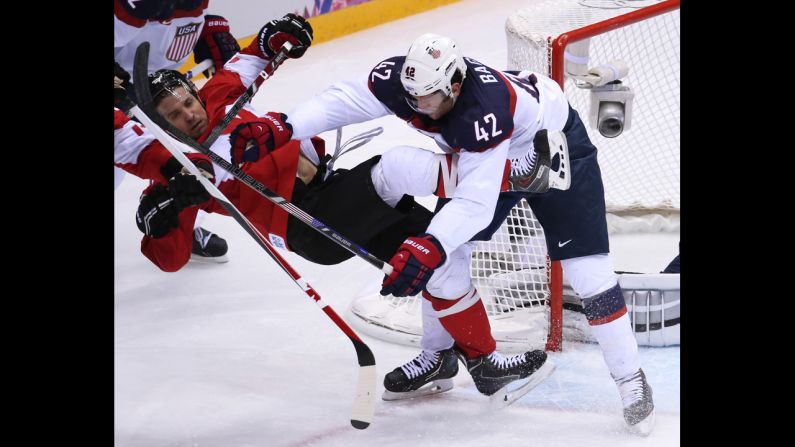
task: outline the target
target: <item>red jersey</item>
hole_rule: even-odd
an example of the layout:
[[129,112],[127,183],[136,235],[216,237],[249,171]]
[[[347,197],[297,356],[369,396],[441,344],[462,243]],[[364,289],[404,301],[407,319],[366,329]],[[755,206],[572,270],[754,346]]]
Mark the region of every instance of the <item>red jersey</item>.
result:
[[[265,66],[268,61],[243,52],[231,59],[198,93],[205,106],[210,122],[204,134],[199,137],[198,142],[204,142],[211,132],[213,127],[222,120],[226,112]],[[254,190],[238,181],[229,173],[214,164],[216,186],[255,226],[265,236],[277,247],[286,248],[287,213]],[[293,140],[262,157],[258,161],[244,164],[241,169],[268,188],[287,200],[291,200],[296,179],[299,152],[316,151],[315,158],[324,152],[324,140],[315,137],[310,140],[299,141]],[[180,213],[180,226],[164,237],[155,239],[144,235],[141,245],[142,253],[163,271],[176,271],[186,264],[190,258],[195,217],[198,209],[228,215],[216,200],[212,199],[199,206],[188,207]],[[247,103],[240,111],[209,149],[230,162],[230,147],[229,134],[241,123],[258,118],[260,114]]]

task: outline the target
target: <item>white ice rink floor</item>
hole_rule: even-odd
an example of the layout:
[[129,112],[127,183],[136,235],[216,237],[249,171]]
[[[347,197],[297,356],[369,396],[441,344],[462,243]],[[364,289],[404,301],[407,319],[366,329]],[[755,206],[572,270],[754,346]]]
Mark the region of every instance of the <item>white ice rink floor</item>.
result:
[[[133,220],[138,198],[146,183],[129,175],[115,193],[115,447],[374,446],[582,446],[679,446],[680,428],[680,348],[641,348],[642,364],[653,390],[657,413],[656,430],[646,439],[625,432],[618,393],[596,344],[567,343],[564,352],[550,354],[558,369],[544,383],[513,405],[498,412],[489,412],[486,398],[478,393],[465,369],[458,373],[453,391],[422,400],[398,402],[377,401],[373,425],[361,432],[348,424],[358,367],[352,343],[295,284],[287,277],[231,218],[209,215],[202,225],[228,240],[230,263],[215,265],[191,263],[178,273],[162,273],[139,253],[140,234]],[[496,68],[505,68],[506,48],[503,26],[508,15],[528,1],[464,1],[311,47],[303,59],[287,61],[258,93],[253,104],[262,111],[286,111],[339,79],[365,75],[379,60],[404,53],[413,39],[425,31],[453,36],[466,54]],[[357,257],[336,266],[317,266],[287,253],[287,259],[341,316],[354,297],[378,287],[382,274]],[[432,141],[407,128],[398,118],[388,117],[345,129],[344,139],[380,124],[386,132],[365,147],[339,160],[337,167],[349,167],[396,144],[413,144],[433,149]],[[659,272],[677,252],[678,234],[658,237],[654,251],[640,253],[632,236],[623,236],[612,242],[617,270]],[[417,355],[416,348],[394,345],[362,335],[376,356],[380,395],[383,375]],[[326,133],[327,147],[334,148],[334,133]]]

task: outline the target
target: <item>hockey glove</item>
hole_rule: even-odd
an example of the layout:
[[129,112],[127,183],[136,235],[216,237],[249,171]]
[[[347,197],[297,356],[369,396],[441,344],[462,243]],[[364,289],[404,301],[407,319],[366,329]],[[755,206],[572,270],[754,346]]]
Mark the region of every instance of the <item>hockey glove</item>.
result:
[[[213,164],[206,155],[197,153],[185,153],[186,157],[192,161],[195,166],[199,169],[203,176],[211,180],[214,180],[214,171]],[[160,172],[166,180],[170,180],[178,173],[189,173],[176,158],[172,156],[160,169]]]
[[311,44],[313,37],[313,32],[311,24],[302,17],[289,12],[283,18],[270,21],[261,29],[255,41],[259,50],[266,59],[272,59],[277,52],[281,49],[285,42],[290,42],[293,46],[287,56],[291,58],[300,58],[306,51]]
[[140,231],[149,236],[155,238],[159,238],[164,236],[174,228],[179,226],[178,214],[173,203],[173,199],[169,193],[168,189],[162,185],[157,184],[147,193],[142,196],[136,214],[136,223]]
[[201,204],[210,199],[210,195],[196,177],[188,173],[180,172],[169,180],[168,190],[174,200],[175,207],[178,213],[188,207]]
[[150,237],[157,238],[165,236],[173,229],[179,226],[179,213],[187,207],[203,203],[209,199],[210,195],[193,175],[179,173],[170,180],[167,188],[161,184],[157,184],[142,196],[136,215],[136,222],[139,230]]
[[[235,38],[231,35],[228,20],[220,16],[214,15],[205,15],[205,23],[194,50],[194,61],[198,63],[211,58],[217,71],[231,58],[241,50]],[[209,78],[209,69],[202,73]]]
[[397,297],[416,295],[424,289],[433,273],[435,268],[444,263],[446,259],[446,254],[441,244],[433,235],[423,234],[416,237],[406,239],[388,263],[394,268],[392,274],[384,278],[380,294],[385,296],[391,294]]
[[280,113],[270,112],[260,118],[239,124],[230,134],[230,154],[232,163],[238,165],[247,162],[254,162],[288,142],[292,136],[292,126],[286,122],[288,116]]

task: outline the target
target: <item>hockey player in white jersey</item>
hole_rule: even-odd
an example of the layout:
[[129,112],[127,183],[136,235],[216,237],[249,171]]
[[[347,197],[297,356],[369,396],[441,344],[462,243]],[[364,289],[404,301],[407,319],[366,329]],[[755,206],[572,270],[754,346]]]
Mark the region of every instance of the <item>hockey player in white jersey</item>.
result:
[[332,129],[393,114],[436,142],[444,154],[406,145],[389,149],[371,172],[378,194],[396,203],[405,194],[417,196],[436,195],[440,197],[435,216],[425,233],[406,240],[390,261],[395,273],[384,280],[381,293],[405,296],[422,292],[423,325],[422,352],[414,359],[385,376],[386,399],[414,396],[421,387],[435,387],[436,393],[450,388],[458,368],[453,352],[459,354],[481,392],[489,394],[505,384],[512,373],[526,378],[549,373],[542,350],[508,358],[497,353],[484,308],[469,275],[470,255],[474,241],[489,239],[519,200],[526,198],[544,229],[550,258],[561,261],[567,279],[583,299],[586,316],[622,399],[625,421],[633,431],[648,435],[654,424],[652,392],[641,368],[637,345],[609,254],[603,185],[594,147],[577,112],[571,108],[558,84],[540,73],[499,71],[463,56],[453,40],[429,33],[416,39],[405,56],[392,57],[377,64],[367,76],[335,84],[288,114],[296,140]]
[[212,59],[215,67],[220,67],[241,49],[231,34],[228,21],[219,15],[205,15],[210,0],[115,0],[114,11],[114,58],[128,72],[132,72],[135,50],[144,41],[150,42],[149,68],[150,74],[160,69],[177,69],[186,63],[189,57],[193,54],[196,63],[208,58]]
[[[161,69],[176,69],[182,66],[193,53],[196,63],[211,58],[215,67],[220,67],[241,49],[230,32],[228,21],[223,17],[215,15],[205,15],[210,0],[114,0],[114,55],[118,68],[131,74],[136,49],[141,42],[150,41],[149,74]],[[228,246],[225,240],[200,226],[204,213],[196,221],[192,254],[192,260],[218,262],[226,262]],[[125,174],[118,165],[115,170],[115,189],[119,186]],[[126,85],[126,91],[134,99],[134,90]]]

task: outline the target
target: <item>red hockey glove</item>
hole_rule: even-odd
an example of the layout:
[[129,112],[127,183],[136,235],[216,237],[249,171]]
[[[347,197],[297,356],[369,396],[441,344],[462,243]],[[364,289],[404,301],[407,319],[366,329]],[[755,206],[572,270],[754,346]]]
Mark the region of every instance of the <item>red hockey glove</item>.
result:
[[391,294],[398,297],[415,295],[423,290],[427,284],[435,268],[444,263],[446,259],[446,254],[441,244],[433,235],[423,234],[416,237],[406,239],[389,262],[394,269],[391,275],[385,276],[380,294],[385,295]]
[[289,12],[283,18],[270,21],[261,29],[257,37],[252,43],[257,46],[262,56],[267,59],[272,59],[277,52],[281,49],[285,42],[290,42],[293,46],[287,56],[291,58],[300,58],[306,51],[311,44],[313,37],[313,30],[311,24],[302,17]]
[[[205,23],[194,50],[194,62],[199,63],[207,59],[212,59],[216,70],[220,70],[227,61],[241,50],[235,38],[231,35],[228,20],[220,16],[214,15],[205,15]],[[209,78],[209,70],[202,73]]]
[[[185,153],[186,157],[193,162],[203,175],[210,180],[214,180],[214,170],[213,165],[209,158],[206,155],[198,153]],[[177,160],[172,155],[160,169],[160,172],[167,181],[173,178],[178,173],[183,172],[184,167]],[[189,171],[185,170],[186,174]]]
[[260,118],[239,124],[230,135],[230,154],[232,163],[238,165],[247,162],[255,162],[265,155],[287,143],[292,138],[292,126],[286,122],[288,116],[280,113],[270,112]]

